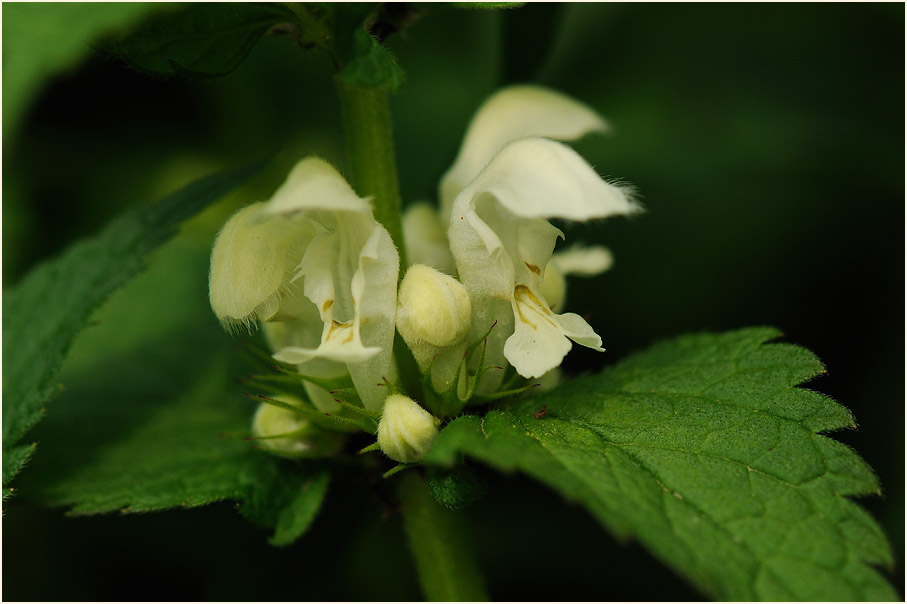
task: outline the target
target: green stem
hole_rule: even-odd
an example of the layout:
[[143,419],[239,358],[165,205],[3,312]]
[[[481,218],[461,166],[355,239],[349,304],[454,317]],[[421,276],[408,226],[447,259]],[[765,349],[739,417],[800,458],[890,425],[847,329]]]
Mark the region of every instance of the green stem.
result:
[[397,489],[410,549],[414,557],[424,595],[428,601],[488,601],[484,581],[468,539],[468,528],[461,513],[443,508],[433,497],[424,478],[415,470],[406,470],[397,481]]
[[406,267],[406,252],[403,237],[400,199],[393,144],[391,122],[387,91],[375,88],[351,87],[338,82],[338,89],[342,110],[346,142],[349,176],[354,189],[362,196],[371,196],[376,220],[386,228],[399,252],[401,269]]

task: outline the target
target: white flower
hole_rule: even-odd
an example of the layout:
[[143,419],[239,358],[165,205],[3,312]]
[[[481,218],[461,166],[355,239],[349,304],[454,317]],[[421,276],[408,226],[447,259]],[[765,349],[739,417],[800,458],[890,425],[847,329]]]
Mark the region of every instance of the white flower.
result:
[[368,199],[359,198],[346,182],[328,163],[312,156],[299,162],[271,200],[241,209],[224,227],[213,247],[210,277],[210,300],[215,313],[228,328],[263,321],[282,321],[286,324],[268,334],[271,343],[278,348],[275,359],[298,366],[304,375],[308,367],[323,375],[345,364],[367,409],[380,410],[387,392],[378,383],[395,377],[392,354],[399,256],[386,230],[374,220]]
[[623,189],[605,182],[577,153],[560,143],[536,136],[545,135],[566,139],[604,128],[604,122],[587,108],[559,94],[535,87],[516,87],[498,94],[485,104],[473,120],[456,162],[441,184],[442,207],[452,198],[448,236],[460,279],[471,295],[473,308],[473,336],[482,334],[495,321],[499,322],[488,339],[488,357],[491,362],[500,354],[524,377],[537,378],[559,365],[572,346],[571,341],[601,351],[601,339],[583,319],[574,313],[555,314],[543,295],[543,280],[557,238],[564,235],[547,221],[551,218],[584,221],[638,210]]

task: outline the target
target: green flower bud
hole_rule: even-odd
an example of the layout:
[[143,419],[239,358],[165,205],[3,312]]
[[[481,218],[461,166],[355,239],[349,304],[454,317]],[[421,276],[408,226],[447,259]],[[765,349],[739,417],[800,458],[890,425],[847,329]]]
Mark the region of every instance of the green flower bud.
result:
[[394,394],[387,398],[378,428],[378,446],[389,458],[402,463],[412,463],[420,459],[429,449],[437,433],[440,421],[421,407],[412,399],[403,395]]

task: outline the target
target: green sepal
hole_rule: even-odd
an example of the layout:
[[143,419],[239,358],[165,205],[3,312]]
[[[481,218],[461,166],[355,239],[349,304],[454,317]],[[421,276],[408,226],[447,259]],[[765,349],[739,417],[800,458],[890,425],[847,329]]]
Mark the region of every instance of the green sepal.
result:
[[[444,391],[434,390],[432,383],[433,360],[423,373],[421,378],[423,389],[426,394],[426,407],[436,416],[442,418],[453,417],[459,414],[466,405],[473,397],[478,386],[486,371],[500,368],[484,364],[487,338],[496,325],[495,321],[481,337],[467,347],[459,364],[454,378],[450,387]],[[476,366],[475,370],[469,369]]]

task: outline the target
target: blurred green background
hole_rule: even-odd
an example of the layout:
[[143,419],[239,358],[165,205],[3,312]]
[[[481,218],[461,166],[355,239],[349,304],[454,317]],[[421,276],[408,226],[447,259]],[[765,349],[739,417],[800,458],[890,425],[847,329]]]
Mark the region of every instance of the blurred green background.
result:
[[[564,227],[569,242],[605,243],[617,257],[613,271],[591,281],[574,282],[568,309],[589,316],[609,352],[573,351],[566,367],[575,372],[596,370],[656,341],[690,331],[772,324],[825,361],[829,375],[808,385],[851,408],[861,428],[834,436],[857,449],[880,476],[886,494],[861,501],[884,526],[895,552],[894,582],[903,595],[904,577],[904,138],[904,6],[900,4],[581,4],[533,4],[503,12],[467,11],[441,5],[412,5],[421,18],[413,27],[387,40],[409,80],[392,99],[401,186],[405,202],[434,198],[436,183],[453,158],[471,114],[484,98],[503,84],[530,81],[549,85],[592,105],[613,123],[611,136],[586,138],[575,145],[601,173],[635,185],[648,212],[633,219]],[[311,152],[343,165],[340,114],[327,57],[267,37],[234,74],[211,81],[154,80],[92,53],[36,85],[15,123],[4,122],[3,191],[3,285],[9,288],[32,266],[96,231],[121,210],[159,197],[198,177],[279,149],[279,156],[253,183],[191,222],[177,240],[157,256],[159,266],[115,297],[107,317],[120,317],[111,330],[79,338],[61,380],[78,384],[80,372],[192,319],[213,333],[217,322],[205,310],[206,252],[219,225],[239,205],[269,196],[296,159]],[[274,549],[227,504],[147,516],[75,518],[28,503],[28,473],[41,471],[41,447],[2,519],[5,600],[140,600],[418,599],[419,594],[396,516],[381,490],[369,492],[351,475],[339,478],[313,531],[286,552]],[[502,600],[685,600],[700,598],[635,544],[616,544],[582,509],[517,476],[492,481],[491,495],[467,510],[492,597]],[[7,46],[8,29],[18,25],[4,5],[4,113],[12,105],[8,64],[29,48]],[[70,18],[59,5],[47,4],[40,18],[51,29]],[[78,387],[49,406],[78,404]],[[178,309],[170,302],[175,291],[191,293]],[[165,338],[158,352],[181,346]]]

